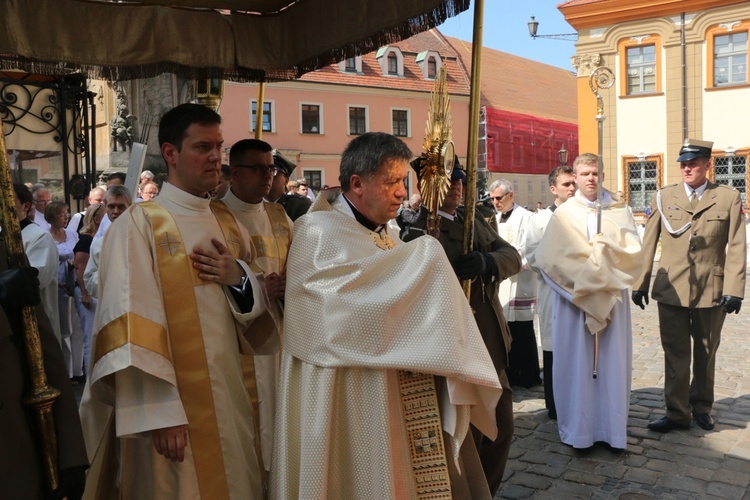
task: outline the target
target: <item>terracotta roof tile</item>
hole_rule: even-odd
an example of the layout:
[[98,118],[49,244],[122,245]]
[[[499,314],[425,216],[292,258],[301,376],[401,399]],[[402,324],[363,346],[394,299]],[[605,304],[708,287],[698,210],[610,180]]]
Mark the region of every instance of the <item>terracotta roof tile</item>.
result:
[[416,55],[426,50],[433,50],[439,53],[448,73],[447,79],[450,94],[468,95],[470,91],[470,85],[469,78],[462,67],[457,61],[457,53],[442,34],[433,29],[391,45],[399,48],[404,56],[404,77],[398,77],[383,75],[375,51],[362,56],[362,66],[363,74],[341,72],[337,63],[324,67],[320,70],[307,73],[298,80],[302,81],[357,86],[385,88],[399,90],[431,92],[435,81],[425,79],[416,61]]
[[[577,78],[573,72],[485,47],[482,53],[482,75],[481,104],[492,108],[572,123],[577,123]],[[471,70],[471,59],[472,43],[451,37],[445,37],[457,53],[468,74]]]
[[590,4],[602,2],[608,0],[569,0],[557,5],[558,10],[559,8],[578,5]]

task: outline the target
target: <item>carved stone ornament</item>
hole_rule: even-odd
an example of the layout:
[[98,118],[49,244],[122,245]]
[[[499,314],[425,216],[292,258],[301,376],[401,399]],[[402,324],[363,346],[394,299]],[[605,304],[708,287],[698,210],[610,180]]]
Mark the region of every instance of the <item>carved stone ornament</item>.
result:
[[582,54],[571,57],[571,64],[577,71],[577,77],[584,77],[588,78],[594,69],[598,67],[602,64],[602,58],[600,53],[591,53],[589,54]]

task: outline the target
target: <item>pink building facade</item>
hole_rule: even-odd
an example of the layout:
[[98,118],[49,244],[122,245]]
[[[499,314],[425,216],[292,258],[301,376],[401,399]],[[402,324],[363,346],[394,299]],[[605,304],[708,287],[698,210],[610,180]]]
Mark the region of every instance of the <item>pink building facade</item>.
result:
[[[453,138],[458,156],[465,162],[468,133],[469,78],[453,49],[436,29],[381,49],[376,52],[348,60],[305,75],[297,81],[266,83],[264,93],[264,118],[262,138],[298,164],[292,178],[305,177],[316,191],[324,186],[338,186],[340,154],[352,139],[364,132],[387,132],[401,137],[417,157],[421,153],[434,75],[442,65],[446,68],[452,105]],[[258,85],[227,82],[219,111],[222,116],[225,145],[228,149],[239,140],[254,137]],[[412,172],[409,181],[409,193],[416,193],[416,178]]]

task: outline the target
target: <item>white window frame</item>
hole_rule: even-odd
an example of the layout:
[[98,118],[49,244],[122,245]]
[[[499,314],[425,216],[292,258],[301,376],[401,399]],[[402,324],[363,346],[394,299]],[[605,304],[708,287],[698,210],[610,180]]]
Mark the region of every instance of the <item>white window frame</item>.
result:
[[[747,68],[748,59],[750,59],[750,31],[738,31],[714,35],[713,50],[714,80],[713,85],[716,87],[721,87],[748,84],[749,79]],[[741,58],[744,57],[745,65],[744,80],[735,80],[736,75],[732,71],[732,69],[735,58]],[[716,54],[717,48],[716,40],[723,37],[730,38],[733,50],[723,54]],[[727,81],[722,82],[718,82],[717,62],[721,60],[727,62],[728,70],[728,74],[726,75]],[[745,34],[744,50],[736,49],[733,40],[734,36]]]
[[[271,129],[269,131],[263,130],[264,133],[276,133],[275,115],[276,117],[275,108],[275,100],[269,99],[264,101],[264,105],[269,102],[270,106],[270,125]],[[249,129],[251,133],[255,133],[255,121],[253,118],[253,112],[252,110],[253,104],[257,103],[257,99],[250,99],[249,109],[250,111],[249,115],[250,117],[250,125]]]
[[[300,120],[299,125],[299,133],[305,135],[324,135],[324,108],[322,103],[318,102],[313,102],[303,101],[299,103],[299,116]],[[318,106],[319,112],[319,130],[317,133],[311,132],[304,132],[303,127],[302,106]]]
[[[319,189],[326,185],[325,176],[325,168],[315,168],[309,167],[311,168],[303,168],[301,171],[301,178],[307,179],[304,173],[311,172],[320,172],[320,176],[321,180]],[[308,181],[309,189],[313,189],[314,187],[310,181]]]
[[[417,55],[417,64],[419,67],[425,80],[434,80],[444,63],[443,59],[437,51],[432,50],[428,50]],[[429,62],[430,58],[434,58],[436,69],[435,76],[429,76]]]
[[[382,76],[397,78],[399,77],[404,78],[404,58],[403,54],[399,48],[394,46],[389,46],[384,48],[381,48],[382,52],[378,58],[377,58],[381,68]],[[389,73],[388,60],[390,53],[395,53],[397,60],[397,74],[393,74]]]
[[369,106],[361,104],[347,104],[346,109],[347,136],[357,136],[363,134],[353,134],[351,128],[349,113],[352,108],[365,109],[365,131],[362,133],[366,133],[370,131],[369,116]]
[[[362,56],[356,56],[353,58],[348,58],[343,60],[338,63],[340,72],[347,74],[363,74],[362,61]],[[348,59],[354,59],[355,63],[355,71],[347,71],[346,63]]]
[[406,111],[407,115],[407,136],[396,136],[399,137],[412,138],[412,122],[411,111],[409,108],[391,107],[390,110],[390,114],[391,134],[396,135],[395,130],[393,124],[393,111]]

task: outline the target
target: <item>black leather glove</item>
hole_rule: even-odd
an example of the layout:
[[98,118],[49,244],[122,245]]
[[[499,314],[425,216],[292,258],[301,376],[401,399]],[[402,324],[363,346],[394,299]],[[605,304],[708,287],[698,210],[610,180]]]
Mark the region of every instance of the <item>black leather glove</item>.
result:
[[453,267],[459,280],[466,280],[473,279],[485,273],[487,268],[485,256],[482,252],[472,251],[457,258],[453,264]]
[[421,171],[423,167],[424,153],[423,154],[423,155],[416,158],[410,162],[410,165],[415,172],[418,178],[420,178]]
[[634,304],[640,307],[642,310],[646,308],[643,303],[644,299],[647,306],[649,303],[648,292],[638,291],[634,290],[631,297]]
[[0,272],[0,302],[4,308],[8,311],[19,309],[25,306],[35,306],[39,304],[41,300],[38,276],[38,269],[32,267],[24,268],[10,269]]
[[85,472],[87,467],[82,465],[68,468],[60,471],[59,475],[58,488],[50,494],[50,500],[61,500],[65,498],[69,500],[81,500],[84,490],[86,477]]
[[718,305],[722,306],[727,314],[735,313],[735,314],[739,313],[741,307],[742,299],[734,296],[724,295]]

